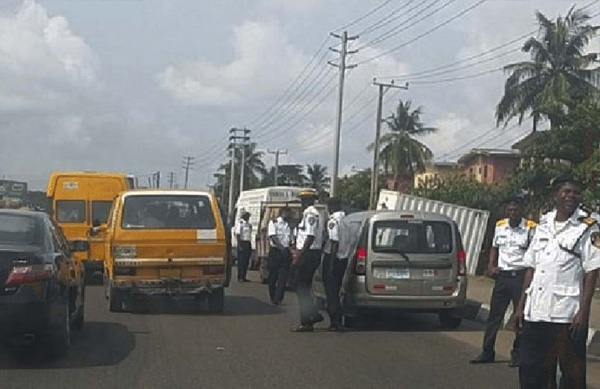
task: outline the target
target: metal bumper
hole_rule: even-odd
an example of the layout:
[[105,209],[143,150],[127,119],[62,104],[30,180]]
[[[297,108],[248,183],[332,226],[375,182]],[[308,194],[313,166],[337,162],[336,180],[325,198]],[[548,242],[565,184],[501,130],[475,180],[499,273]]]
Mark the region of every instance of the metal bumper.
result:
[[210,293],[216,289],[224,288],[224,281],[214,282],[216,281],[209,281],[187,280],[175,278],[170,279],[125,281],[113,281],[112,285],[120,292],[132,295],[152,296],[159,295],[175,296],[186,295],[197,295]]

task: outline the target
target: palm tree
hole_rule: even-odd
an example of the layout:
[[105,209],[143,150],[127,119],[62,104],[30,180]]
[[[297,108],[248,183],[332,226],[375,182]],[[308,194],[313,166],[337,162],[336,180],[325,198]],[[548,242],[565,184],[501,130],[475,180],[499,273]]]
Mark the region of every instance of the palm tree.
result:
[[321,197],[329,187],[330,179],[327,175],[327,167],[316,163],[312,165],[306,165],[306,184],[312,188],[316,189]]
[[559,120],[578,99],[598,93],[598,85],[599,67],[591,68],[591,66],[598,63],[596,53],[585,54],[585,49],[600,27],[585,24],[591,17],[583,11],[571,8],[565,18],[559,17],[553,22],[540,12],[535,13],[540,27],[538,37],[533,37],[526,41],[522,48],[523,52],[530,53],[532,60],[505,65],[504,70],[511,73],[506,81],[504,94],[496,109],[497,125],[506,124],[512,119],[518,116],[519,124],[523,121],[524,116],[528,111],[533,119],[533,131],[536,131],[538,122],[544,117],[549,118],[552,129],[559,124]]
[[[264,152],[256,151],[256,142],[245,146],[245,153],[244,157],[245,161],[244,172],[244,188],[247,189],[255,188],[259,186],[261,178],[268,174],[267,169],[262,159]],[[236,170],[239,174],[241,164],[242,154],[241,149],[236,149]]]
[[[394,113],[385,120],[390,131],[382,136],[380,140],[381,149],[380,153],[386,174],[390,168],[394,175],[394,182],[398,179],[399,175],[409,175],[413,177],[416,171],[423,171],[425,167],[433,158],[433,153],[427,146],[414,137],[420,136],[437,131],[437,128],[431,127],[425,127],[421,121],[422,107],[419,107],[411,111],[411,101],[404,101],[400,100],[395,115]],[[368,147],[369,152],[374,149],[374,143]]]

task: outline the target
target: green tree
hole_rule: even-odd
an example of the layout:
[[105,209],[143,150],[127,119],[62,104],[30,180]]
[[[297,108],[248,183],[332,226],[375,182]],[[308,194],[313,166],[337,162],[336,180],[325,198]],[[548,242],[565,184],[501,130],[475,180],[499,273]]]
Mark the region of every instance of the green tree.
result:
[[[370,196],[371,174],[371,170],[367,169],[356,173],[352,175],[348,175],[341,178],[338,183],[339,184],[338,195],[339,199],[346,203],[363,210],[367,210],[369,206]],[[380,185],[377,192],[378,194],[383,185],[382,180],[380,180]]]
[[306,184],[312,188],[316,189],[320,196],[323,197],[325,193],[329,188],[330,178],[327,174],[327,167],[316,163],[312,165],[306,165]]
[[[411,111],[411,101],[404,102],[400,100],[395,113],[388,117],[385,121],[390,131],[382,136],[380,140],[381,149],[380,154],[386,175],[390,168],[393,173],[396,181],[400,175],[409,175],[413,177],[415,172],[423,171],[425,167],[433,158],[433,153],[427,146],[415,138],[427,134],[437,131],[437,128],[431,127],[427,127],[421,122],[422,106]],[[373,150],[376,145],[372,144],[368,147],[369,152]]]
[[504,94],[496,109],[497,124],[506,124],[516,116],[521,124],[527,112],[533,119],[533,131],[536,131],[538,122],[543,118],[549,119],[553,129],[559,125],[561,119],[572,105],[583,97],[597,94],[599,67],[591,67],[598,63],[596,53],[585,54],[585,50],[589,42],[596,34],[599,27],[586,24],[591,17],[583,11],[571,8],[565,18],[559,17],[553,22],[540,12],[535,13],[540,28],[538,37],[533,37],[526,41],[521,50],[531,55],[531,60],[511,64],[504,67],[505,71],[511,73],[506,81]]

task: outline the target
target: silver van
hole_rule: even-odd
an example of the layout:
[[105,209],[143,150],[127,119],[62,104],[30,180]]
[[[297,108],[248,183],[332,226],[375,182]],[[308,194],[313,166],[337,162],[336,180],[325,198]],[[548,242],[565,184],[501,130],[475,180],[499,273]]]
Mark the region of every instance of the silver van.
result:
[[[370,309],[396,310],[438,313],[441,325],[446,328],[457,328],[461,322],[461,311],[466,302],[467,279],[466,274],[466,256],[456,222],[443,215],[425,212],[378,211],[354,213],[342,219],[343,226],[352,234],[351,241],[353,254],[345,274],[343,285],[345,292],[343,303],[346,320],[348,324]],[[314,296],[321,302],[326,302],[320,268],[314,279]]]

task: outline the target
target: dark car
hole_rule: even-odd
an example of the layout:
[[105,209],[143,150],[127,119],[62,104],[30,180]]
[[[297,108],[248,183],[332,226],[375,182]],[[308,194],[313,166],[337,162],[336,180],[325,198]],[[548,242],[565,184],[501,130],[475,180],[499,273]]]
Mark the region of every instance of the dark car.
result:
[[90,247],[86,241],[76,241],[68,243],[59,227],[45,213],[13,210],[0,210],[0,337],[6,342],[19,344],[36,341],[46,346],[53,356],[60,357],[64,356],[69,352],[71,328],[79,329],[83,326],[84,316],[84,291],[83,264],[71,254],[76,251],[85,251]]

